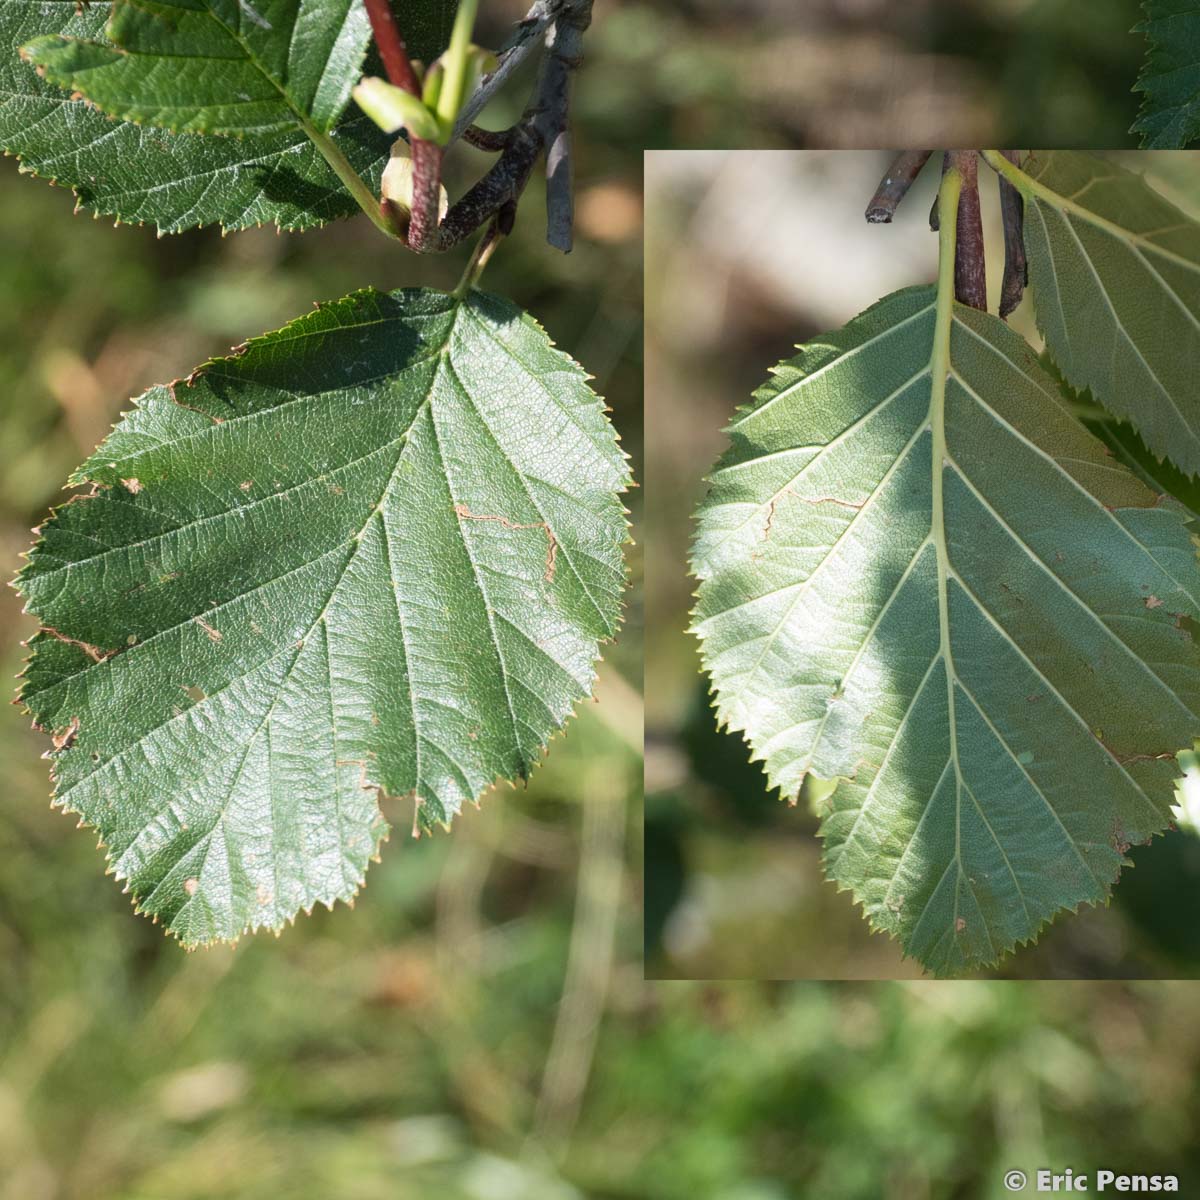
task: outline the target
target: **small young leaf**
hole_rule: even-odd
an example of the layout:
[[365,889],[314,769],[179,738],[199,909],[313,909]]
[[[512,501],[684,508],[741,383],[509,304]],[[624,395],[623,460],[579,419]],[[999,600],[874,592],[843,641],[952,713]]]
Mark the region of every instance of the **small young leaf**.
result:
[[840,783],[824,805],[825,864],[831,878],[854,892],[872,922],[938,975],[995,962],[1060,911],[1107,898],[1129,846],[1162,831],[1169,822],[1176,754],[1200,730],[1200,649],[1192,639],[1200,609],[1200,572],[1186,512],[1119,467],[1073,417],[1026,343],[993,316],[951,302],[946,284],[900,291],[782,365],[730,428],[732,447],[718,465],[700,515],[692,565],[701,582],[694,622],[722,721],[745,733],[776,787],[795,801],[807,774]]
[[377,77],[366,77],[353,90],[353,98],[360,108],[385,132],[392,133],[404,129],[417,138],[434,141],[442,140],[442,130],[436,114],[428,108],[422,99]]
[[328,132],[347,105],[352,87],[359,74],[371,31],[360,0],[232,0],[115,0],[103,42],[60,36],[38,38],[23,49],[25,59],[41,68],[46,79],[69,91],[78,92],[111,116],[176,132],[249,135],[277,133],[308,124],[320,132]]
[[1151,450],[1189,474],[1200,473],[1200,255],[1200,226],[1158,195],[1139,176],[1092,155],[1055,151],[1033,153],[1019,170],[991,151],[987,158],[1021,190],[1027,203],[1025,225],[1031,286],[1038,323],[1050,353],[1068,383],[1078,391],[1088,390],[1110,411],[1133,424]]
[[[163,233],[216,223],[230,230],[271,222],[288,229],[303,229],[358,212],[358,206],[301,128],[251,138],[169,135],[160,130],[111,119],[39,77],[33,67],[19,58],[17,49],[40,35],[55,33],[102,41],[108,6],[96,3],[80,9],[70,3],[50,5],[34,0],[6,0],[0,7],[0,148],[21,158],[22,168],[74,189],[81,207],[131,223],[151,222]],[[361,114],[349,109],[330,135],[350,163],[374,187],[387,160],[390,139]]]
[[1130,132],[1141,133],[1143,148],[1181,148],[1200,138],[1200,9],[1194,0],[1144,0],[1146,19],[1134,30],[1147,34],[1150,48],[1134,90],[1144,93],[1141,111]]
[[353,897],[386,829],[375,790],[414,800],[420,828],[446,823],[498,778],[524,778],[592,682],[599,643],[616,631],[623,583],[624,516],[618,497],[629,475],[604,411],[577,365],[555,350],[537,324],[507,302],[475,291],[463,299],[421,291],[355,293],[198,370],[188,381],[150,390],[71,480],[94,488],[58,509],[45,524],[17,584],[41,621],[21,693],[37,724],[54,734],[55,803],[97,829],[137,905],[190,945],[233,937],[256,927],[278,928],[303,908]]

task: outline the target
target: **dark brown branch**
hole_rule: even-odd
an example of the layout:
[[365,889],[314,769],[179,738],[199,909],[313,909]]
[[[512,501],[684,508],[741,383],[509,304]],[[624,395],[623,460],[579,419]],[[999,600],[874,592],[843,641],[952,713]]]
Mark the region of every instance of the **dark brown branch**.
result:
[[408,55],[404,39],[395,20],[388,0],[364,0],[371,25],[375,42],[383,62],[388,79],[394,85],[414,95],[420,95],[420,85]]
[[583,34],[591,23],[592,0],[577,0],[561,13],[546,37],[546,53],[537,91],[537,108],[534,120],[546,150],[546,170],[547,242],[563,252],[569,254],[573,244],[573,175],[571,157],[571,140],[568,120],[571,76],[581,62]]
[[[1000,198],[1005,248],[1005,258],[998,314],[1004,319],[1018,307],[1028,282],[1028,266],[1023,236],[1024,202],[1020,192],[1003,175],[999,179]],[[1004,151],[1005,158],[1019,166],[1020,153],[1016,151]]]
[[[592,0],[546,0],[531,11],[531,27],[546,28],[545,49],[531,100],[518,124],[501,135],[483,134],[489,148],[500,147],[500,157],[487,173],[452,206],[440,224],[425,222],[417,232],[418,205],[416,193],[408,241],[409,247],[420,252],[449,250],[495,216],[503,234],[511,227],[516,207],[541,153],[547,154],[547,241],[565,252],[571,248],[573,211],[567,120],[571,74],[580,61],[583,33],[590,24]],[[414,194],[422,173],[417,164],[419,142],[413,140]],[[541,24],[545,12],[554,14]]]
[[905,151],[898,154],[891,164],[866,209],[866,220],[871,223],[891,223],[897,208],[933,151],[920,151]]
[[488,152],[499,152],[504,150],[512,140],[513,133],[512,129],[497,131],[487,130],[475,125],[469,125],[463,129],[461,136],[464,141],[478,149]]
[[516,204],[527,183],[542,147],[541,139],[530,122],[523,121],[515,129],[511,141],[492,168],[461,198],[451,207],[437,231],[436,241],[428,248],[440,251],[451,249],[485,222],[505,209],[509,210],[509,227]]
[[952,151],[953,165],[961,174],[963,181],[958,204],[956,249],[955,256],[955,295],[958,302],[983,311],[987,310],[985,254],[978,185],[978,156],[975,150]]

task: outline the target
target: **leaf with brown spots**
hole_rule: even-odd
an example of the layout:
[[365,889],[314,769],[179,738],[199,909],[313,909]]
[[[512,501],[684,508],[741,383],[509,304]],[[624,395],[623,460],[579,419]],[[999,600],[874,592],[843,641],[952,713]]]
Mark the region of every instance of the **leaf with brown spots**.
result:
[[820,812],[826,874],[861,903],[868,919],[936,974],[955,974],[996,963],[1064,910],[1106,901],[1123,865],[1124,849],[1167,829],[1176,767],[1170,748],[1188,746],[1200,728],[1200,574],[1189,511],[1150,490],[1081,425],[1027,343],[1000,320],[954,300],[955,171],[942,183],[940,283],[896,292],[781,365],[729,427],[731,446],[714,470],[699,516],[691,564],[700,582],[694,619],[720,722],[744,734],[772,782],[790,802],[816,784],[834,784]]
[[148,391],[70,482],[101,485],[87,504],[64,504],[46,522],[17,584],[43,623],[23,680],[22,699],[42,729],[56,730],[56,804],[96,827],[137,905],[190,944],[230,938],[258,926],[277,928],[304,908],[354,896],[386,830],[376,792],[413,797],[420,829],[444,825],[495,780],[524,778],[592,683],[599,647],[618,625],[626,525],[619,495],[629,478],[614,432],[580,368],[552,345],[534,321],[507,302],[475,291],[462,298],[416,290],[357,293],[248,344],[240,355],[204,364],[187,382]]

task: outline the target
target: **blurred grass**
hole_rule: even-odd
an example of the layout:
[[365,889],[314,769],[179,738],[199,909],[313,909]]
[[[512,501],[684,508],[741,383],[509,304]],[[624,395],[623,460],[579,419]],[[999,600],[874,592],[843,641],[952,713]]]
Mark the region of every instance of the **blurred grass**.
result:
[[[704,475],[728,442],[721,430],[775,363],[792,354],[794,345],[843,323],[893,289],[934,279],[938,243],[926,225],[938,173],[932,166],[922,175],[891,225],[868,226],[862,213],[891,156],[867,151],[663,152],[647,155],[647,334],[647,548],[646,611],[653,634],[646,647],[646,937],[649,974],[666,978],[902,979],[921,975],[919,964],[902,959],[897,943],[870,931],[852,897],[824,881],[816,819],[803,805],[790,809],[766,790],[764,774],[739,735],[718,731],[699,668],[696,642],[686,631],[694,584],[685,571],[692,513],[705,492]],[[1200,973],[1200,837],[1176,831],[1134,850],[1111,905],[1061,916],[1031,948],[1021,950],[988,976],[1041,979],[1197,977]],[[1117,159],[1143,172],[1176,203],[1200,214],[1200,157],[1193,153],[1122,152]],[[993,312],[996,308],[1003,251],[991,172],[981,174]],[[1040,344],[1028,297],[1009,322],[1035,344]]]
[[[0,718],[0,1192],[0,1200],[774,1200],[800,1196],[848,1200],[1000,1197],[1002,1168],[1109,1159],[1195,1175],[1200,1043],[1192,989],[1178,985],[825,985],[646,983],[641,972],[641,762],[632,748],[640,718],[642,549],[632,546],[628,618],[600,682],[600,704],[586,704],[525,791],[501,791],[467,813],[452,836],[410,842],[404,813],[355,910],[317,911],[281,936],[187,956],[132,910],[108,878],[92,837],[49,809],[43,739],[10,707]],[[0,162],[0,386],[0,546],[9,569],[70,470],[138,392],[352,287],[453,283],[462,262],[386,255],[363,219],[297,238],[202,233],[167,239],[70,215],[71,200]],[[581,237],[567,260],[542,245],[536,188],[525,203],[514,239],[489,265],[484,284],[523,302],[596,377],[642,475],[639,188],[642,143],[767,136],[766,121],[726,102],[730,41],[689,17],[689,9],[599,0],[578,92]],[[616,954],[561,1008],[572,936],[595,939],[617,878]],[[713,381],[725,404],[756,383],[763,362],[802,331],[792,319],[757,325],[761,351],[741,365],[746,387]],[[697,405],[656,428],[687,445],[712,435],[727,413]],[[5,671],[15,673],[28,624],[11,593],[0,603]],[[582,998],[603,1001],[591,1074],[580,1075],[577,1056],[592,1031]],[[652,512],[680,503],[652,470]],[[791,116],[769,125],[775,140],[793,137]],[[670,624],[658,627],[650,648],[673,646]],[[587,861],[585,902],[577,909],[580,863]],[[641,530],[641,490],[627,501]],[[709,756],[714,775],[740,765]],[[556,1046],[559,1011],[573,1014]],[[570,1085],[584,1088],[576,1121]],[[674,761],[659,739],[651,755]]]

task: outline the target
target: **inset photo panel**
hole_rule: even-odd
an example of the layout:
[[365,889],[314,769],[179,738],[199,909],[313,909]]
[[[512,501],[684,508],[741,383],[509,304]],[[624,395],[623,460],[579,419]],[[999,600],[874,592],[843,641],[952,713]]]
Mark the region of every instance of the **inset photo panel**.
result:
[[1163,151],[654,152],[646,155],[647,381],[645,941],[647,975],[658,978],[1196,978],[1200,968],[1200,421],[1200,154]]

